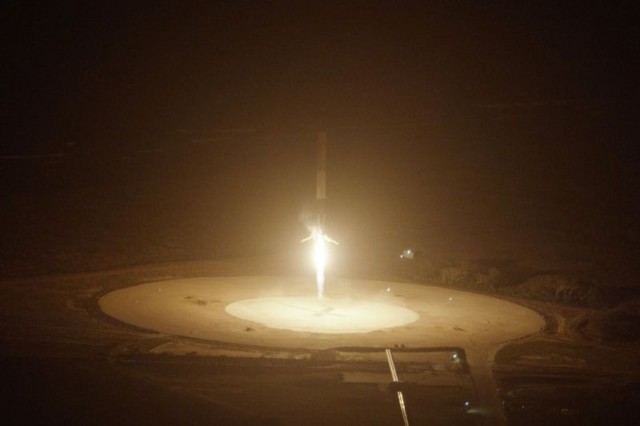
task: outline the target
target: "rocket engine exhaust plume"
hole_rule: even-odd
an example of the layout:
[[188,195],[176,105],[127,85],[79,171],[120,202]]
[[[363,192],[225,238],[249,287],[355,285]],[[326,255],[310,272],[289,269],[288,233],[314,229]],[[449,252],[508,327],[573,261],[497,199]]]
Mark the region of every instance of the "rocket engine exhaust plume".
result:
[[321,227],[313,227],[309,236],[300,242],[310,241],[309,240],[313,241],[313,258],[316,271],[316,275],[317,295],[319,299],[322,299],[324,294],[325,272],[328,258],[328,252],[327,243],[339,244],[337,242],[326,235],[323,231]]

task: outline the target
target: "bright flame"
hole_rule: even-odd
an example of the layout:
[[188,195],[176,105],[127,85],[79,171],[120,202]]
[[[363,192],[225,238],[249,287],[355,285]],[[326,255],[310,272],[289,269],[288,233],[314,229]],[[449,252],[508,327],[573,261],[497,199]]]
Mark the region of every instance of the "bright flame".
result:
[[316,227],[311,230],[310,236],[302,240],[302,242],[312,240],[314,244],[313,251],[313,259],[316,270],[316,276],[317,294],[319,299],[323,298],[325,279],[325,272],[328,256],[327,241],[338,245],[338,243],[326,235],[320,227]]
[[325,275],[325,271],[327,260],[327,247],[325,238],[321,230],[313,236],[314,246],[313,257],[316,269],[316,281],[318,298],[323,298]]

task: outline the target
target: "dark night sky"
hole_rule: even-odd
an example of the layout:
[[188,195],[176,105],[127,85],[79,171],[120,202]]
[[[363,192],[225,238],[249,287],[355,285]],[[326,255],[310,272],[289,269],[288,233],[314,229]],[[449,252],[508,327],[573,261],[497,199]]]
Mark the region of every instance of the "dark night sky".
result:
[[[31,259],[31,234],[43,240],[40,252],[119,252],[118,244],[149,247],[154,240],[163,254],[175,238],[193,256],[215,251],[228,252],[226,241],[251,241],[256,234],[271,242],[274,233],[298,244],[298,216],[312,204],[315,184],[315,131],[329,131],[328,182],[330,222],[342,240],[366,246],[411,240],[454,242],[467,237],[470,249],[501,248],[501,241],[535,242],[546,249],[546,236],[571,235],[575,244],[591,248],[618,246],[631,257],[639,240],[638,117],[638,17],[630,2],[575,2],[471,1],[253,2],[232,0],[193,2],[94,1],[16,2],[2,5],[3,81],[0,173],[3,194],[5,234],[14,233],[2,250]],[[103,230],[103,239],[92,237]]]
[[580,2],[506,2],[235,2],[88,2],[17,2],[3,8],[5,88],[3,92],[4,142],[15,145],[40,137],[75,138],[100,133],[173,131],[177,129],[250,128],[290,129],[414,121],[441,110],[466,110],[481,105],[563,101],[607,105],[636,105],[638,90],[636,74],[638,33],[633,9],[609,2],[587,7]]

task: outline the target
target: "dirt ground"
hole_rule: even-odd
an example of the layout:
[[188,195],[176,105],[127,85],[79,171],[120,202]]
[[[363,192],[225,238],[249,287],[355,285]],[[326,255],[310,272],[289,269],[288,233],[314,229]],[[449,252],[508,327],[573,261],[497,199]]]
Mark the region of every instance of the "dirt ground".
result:
[[[389,424],[400,424],[401,418],[393,392],[389,390],[388,368],[385,362],[350,358],[349,362],[322,352],[268,350],[197,340],[142,330],[111,320],[98,310],[97,298],[110,291],[136,283],[169,278],[228,275],[267,269],[268,258],[219,262],[189,262],[120,269],[99,273],[58,275],[2,282],[2,335],[3,393],[11,402],[4,414],[9,424],[21,424],[28,420],[38,424],[78,422],[88,424],[122,423],[127,424],[176,424],[187,418],[191,424]],[[531,303],[531,307],[548,317],[546,329],[521,341],[506,344],[496,355],[493,372],[509,424],[602,424],[612,419],[618,424],[633,424],[638,405],[638,346],[633,344],[605,345],[590,339],[573,326],[575,318],[585,314],[585,308],[570,308],[548,303]],[[437,367],[439,362],[412,362],[399,374],[409,374],[417,364],[430,364],[429,383],[406,388],[405,395],[414,424],[486,424],[487,418],[463,405],[477,400],[477,386],[468,372]]]

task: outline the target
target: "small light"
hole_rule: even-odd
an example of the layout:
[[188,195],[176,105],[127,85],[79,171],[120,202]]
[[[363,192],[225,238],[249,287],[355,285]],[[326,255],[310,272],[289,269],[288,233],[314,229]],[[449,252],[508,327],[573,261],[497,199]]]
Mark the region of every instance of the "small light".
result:
[[403,259],[413,260],[415,254],[413,250],[411,249],[405,249],[400,256]]
[[469,407],[470,403],[469,401],[465,401],[464,405],[466,406],[464,407]]
[[449,302],[453,301],[453,297],[449,297],[448,301],[449,299]]
[[387,292],[390,292],[391,290],[390,286],[389,288],[388,286],[386,289]]

